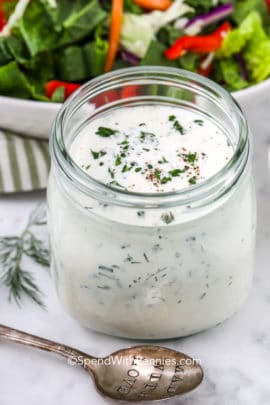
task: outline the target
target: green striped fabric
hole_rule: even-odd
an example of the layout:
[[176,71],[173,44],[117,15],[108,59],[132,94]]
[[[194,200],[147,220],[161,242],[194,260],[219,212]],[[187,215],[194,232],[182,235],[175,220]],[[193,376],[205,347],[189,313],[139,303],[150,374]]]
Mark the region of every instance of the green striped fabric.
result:
[[46,189],[46,187],[50,164],[48,145],[48,141],[34,139],[20,136],[9,132],[0,131],[0,193],[8,193]]

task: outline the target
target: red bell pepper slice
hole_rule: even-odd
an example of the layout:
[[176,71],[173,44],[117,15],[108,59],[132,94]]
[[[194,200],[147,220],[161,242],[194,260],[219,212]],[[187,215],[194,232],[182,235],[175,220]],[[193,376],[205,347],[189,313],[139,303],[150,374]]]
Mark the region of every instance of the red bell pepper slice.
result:
[[265,0],[265,1],[267,8],[268,13],[270,16],[270,0]]
[[130,98],[138,96],[139,86],[137,85],[129,85],[131,86],[124,87],[121,92],[121,97],[122,99],[126,98]]
[[63,87],[65,91],[65,99],[69,97],[73,92],[77,90],[80,86],[79,84],[66,82],[56,80],[52,80],[52,81],[47,82],[45,86],[45,93],[47,97],[51,99],[53,94],[57,88],[58,89],[59,87]]
[[188,35],[180,37],[171,47],[164,52],[165,57],[170,60],[176,59],[182,56],[185,52],[189,51],[201,53],[206,53],[215,51],[220,48],[224,39],[226,35],[231,29],[231,25],[227,22],[225,22],[217,29],[213,33],[206,35],[188,36]]
[[0,2],[0,32],[2,31],[7,22],[6,18],[3,12],[1,1]]

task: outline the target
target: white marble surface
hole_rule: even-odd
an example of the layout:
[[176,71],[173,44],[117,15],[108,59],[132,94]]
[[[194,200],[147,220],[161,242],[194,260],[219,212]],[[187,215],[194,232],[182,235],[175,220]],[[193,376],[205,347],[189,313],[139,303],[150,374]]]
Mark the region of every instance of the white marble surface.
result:
[[[219,327],[197,335],[182,339],[163,342],[167,346],[187,353],[196,358],[200,358],[205,372],[205,378],[201,386],[193,392],[181,398],[171,399],[164,403],[175,405],[270,405],[270,268],[269,264],[270,252],[270,187],[267,169],[267,153],[270,142],[270,130],[267,124],[267,112],[255,116],[253,124],[256,124],[255,139],[255,176],[257,189],[259,221],[256,266],[253,288],[248,300],[239,313]],[[0,405],[70,405],[76,403],[80,405],[99,405],[116,403],[99,396],[85,371],[69,366],[66,361],[53,355],[5,342],[0,340]],[[0,286],[0,322],[71,345],[97,356],[103,356],[119,348],[129,346],[136,342],[104,336],[83,329],[61,309],[48,273],[42,268],[33,265],[31,268],[46,295],[47,312],[26,301],[21,308],[8,302],[5,288]],[[0,197],[0,234],[14,234],[23,229],[29,213],[37,201],[44,200],[44,193],[25,196]]]

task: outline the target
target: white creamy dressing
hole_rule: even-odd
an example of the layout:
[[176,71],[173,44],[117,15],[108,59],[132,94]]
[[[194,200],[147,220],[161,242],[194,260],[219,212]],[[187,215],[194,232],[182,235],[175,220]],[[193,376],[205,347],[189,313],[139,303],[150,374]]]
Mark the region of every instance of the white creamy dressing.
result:
[[[255,227],[256,220],[253,188],[249,172],[235,187],[215,204],[211,203],[199,208],[177,206],[155,209],[148,206],[143,209],[119,206],[113,203],[104,204],[80,192],[69,183],[64,187],[53,168],[48,188],[49,220],[53,262],[52,269],[60,299],[70,313],[88,327],[110,334],[134,338],[157,339],[184,336],[214,326],[231,316],[240,306],[247,296],[251,284],[253,268]],[[160,106],[122,108],[95,118],[79,133],[70,147],[70,155],[89,175],[107,184],[114,180],[129,190],[149,193],[156,192],[155,197],[162,198],[162,192],[191,188],[189,180],[195,176],[198,183],[210,178],[228,162],[235,148],[227,139],[226,134],[207,118],[180,108]],[[118,131],[104,138],[96,133],[100,127]],[[190,163],[183,159],[182,153],[196,154],[196,159]],[[155,182],[148,176],[157,168],[162,172]],[[123,147],[128,145],[120,163],[115,166],[115,162]],[[95,159],[91,151],[106,153]],[[141,131],[153,133],[144,137],[141,143]],[[185,171],[173,176],[170,172],[177,169]],[[161,184],[162,177],[172,177],[169,181]],[[176,120],[184,130],[182,134],[179,130]],[[114,170],[113,180],[108,169]],[[123,172],[125,165],[132,168]],[[168,117],[174,115],[176,119],[171,121]],[[158,163],[164,157],[166,162]],[[139,166],[142,170],[136,172]]]
[[92,177],[104,183],[135,192],[149,193],[177,191],[201,182],[209,178],[219,171],[226,164],[233,154],[233,147],[229,142],[227,136],[212,122],[191,111],[167,106],[156,106],[138,106],[130,108],[123,108],[106,114],[92,121],[84,129],[76,138],[71,147],[70,154],[75,162]]

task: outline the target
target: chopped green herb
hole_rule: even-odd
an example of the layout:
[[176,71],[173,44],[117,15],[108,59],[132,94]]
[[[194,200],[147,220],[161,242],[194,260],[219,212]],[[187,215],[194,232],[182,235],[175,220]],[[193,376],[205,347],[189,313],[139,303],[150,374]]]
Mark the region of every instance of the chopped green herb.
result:
[[143,150],[149,152],[150,150],[151,149],[145,148],[143,148]]
[[135,170],[135,172],[139,172],[143,169],[141,167],[137,167]]
[[85,168],[85,170],[88,170],[91,166],[89,163]]
[[185,131],[183,127],[179,122],[180,121],[175,120],[173,125],[175,129],[179,132],[180,132],[181,135],[184,135],[185,133]]
[[112,179],[114,179],[115,175],[115,171],[110,168],[108,168],[108,171],[111,176]]
[[143,217],[145,214],[145,212],[143,211],[137,211],[137,215],[140,217]]
[[129,253],[124,261],[127,262],[131,263],[132,264],[137,264],[141,262],[135,261],[134,260],[134,259]]
[[149,264],[149,260],[147,255],[146,254],[145,252],[143,255],[147,263],[148,262]]
[[196,184],[197,180],[195,176],[194,176],[189,179],[189,183],[192,185]]
[[115,165],[117,166],[121,165],[122,161],[121,157],[118,155],[117,156],[115,160]]
[[112,267],[114,266],[110,267],[102,265],[100,265],[99,264],[98,269],[101,270],[107,271],[113,273],[114,271],[114,269]]
[[163,157],[161,158],[163,159],[158,161],[159,164],[168,163],[168,162],[165,157]]
[[180,174],[185,172],[185,169],[174,169],[170,171],[169,170],[169,174],[173,177],[176,177],[180,175]]
[[160,179],[161,170],[157,169],[155,169],[154,172],[154,176],[155,176],[157,180],[161,180]]
[[200,126],[203,126],[204,122],[204,121],[200,119],[197,119],[193,121],[195,123]]
[[104,164],[104,162],[100,162],[99,165],[99,166],[103,166]]
[[172,178],[170,177],[166,177],[166,176],[161,179],[161,184],[165,184],[170,181],[172,181]]
[[93,157],[95,160],[98,159],[103,156],[106,155],[107,152],[100,150],[102,151],[95,151],[91,150],[91,153]]
[[99,152],[94,152],[96,151],[91,150],[91,153],[94,159],[98,159],[99,157]]
[[123,189],[125,189],[125,187],[123,186],[118,182],[114,180],[112,181],[108,184],[113,185],[119,187]]
[[122,169],[123,174],[125,172],[126,172],[130,171],[132,168],[132,166],[128,167],[127,165],[124,165]]
[[176,116],[174,115],[170,115],[169,117],[169,121],[170,121],[174,122],[173,126],[177,131],[181,133],[181,135],[184,135],[185,133],[185,131],[183,127],[179,122],[180,121],[176,120]]
[[140,139],[143,140],[145,140],[146,137],[155,137],[155,134],[154,133],[141,131],[140,135]]
[[191,164],[194,165],[197,159],[197,153],[195,152],[196,153],[192,153],[184,154],[182,155],[186,161],[187,161]]
[[152,248],[153,251],[156,252],[163,250],[162,249],[160,245],[161,244],[155,244]]
[[149,169],[153,169],[153,165],[152,164],[148,164],[147,167]]
[[161,219],[164,223],[169,224],[175,219],[173,213],[171,212],[167,213],[163,213],[161,216]]
[[96,134],[102,137],[108,137],[112,135],[113,135],[119,131],[110,128],[104,127],[99,127],[96,132]]

